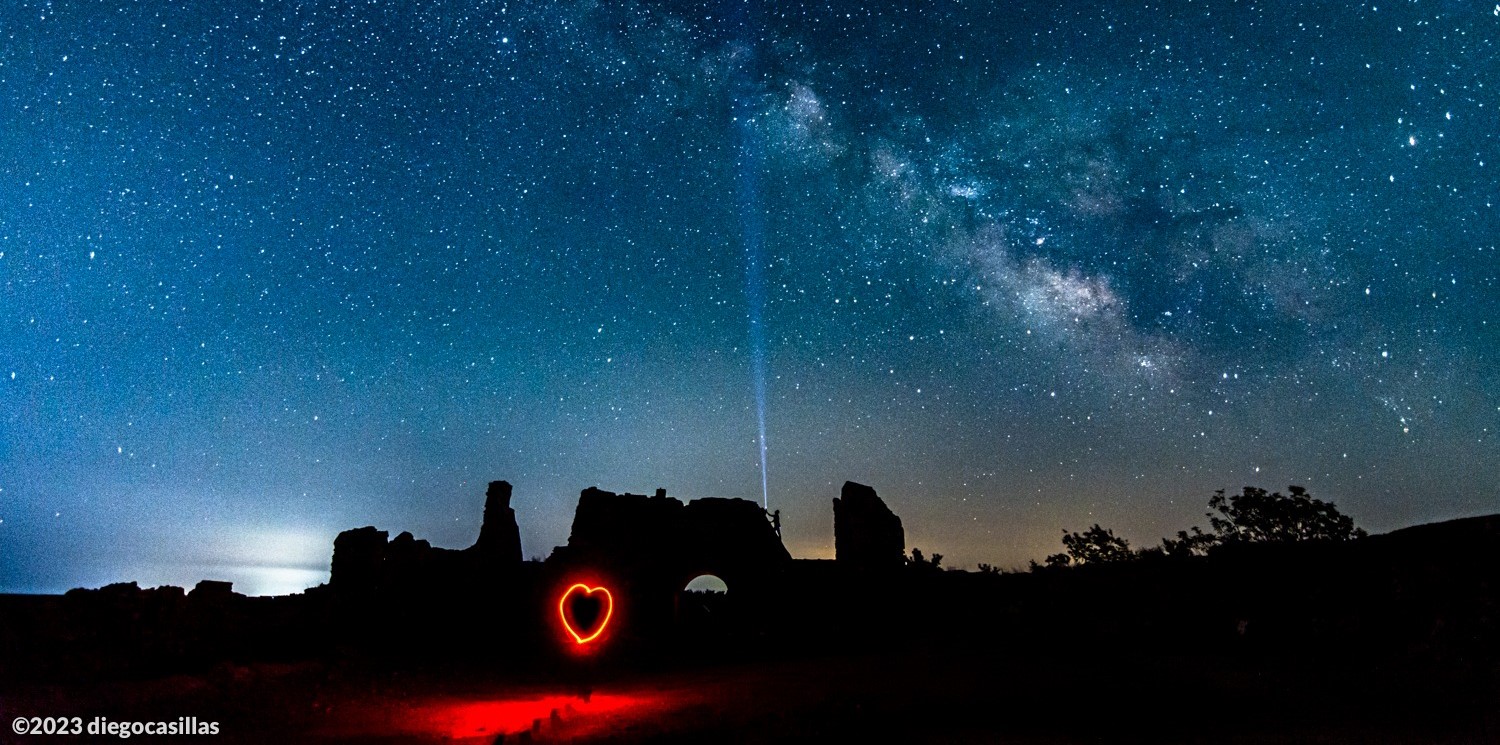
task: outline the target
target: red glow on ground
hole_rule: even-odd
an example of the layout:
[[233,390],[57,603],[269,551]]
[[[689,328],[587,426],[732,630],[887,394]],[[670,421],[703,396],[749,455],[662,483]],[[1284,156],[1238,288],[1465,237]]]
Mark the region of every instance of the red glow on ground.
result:
[[427,733],[455,739],[486,737],[529,730],[536,724],[550,729],[554,727],[578,727],[589,723],[589,718],[615,713],[627,713],[650,707],[651,699],[621,695],[594,695],[586,702],[581,697],[553,695],[530,699],[520,699],[460,702],[433,706],[420,714]]
[[[610,619],[613,611],[613,599],[608,589],[602,586],[590,587],[583,583],[575,583],[566,590],[559,599],[559,614],[564,628],[577,644],[582,645],[594,641],[602,634]],[[600,618],[596,619],[596,625],[591,629],[580,628],[576,619],[572,617],[570,601],[576,593],[582,593],[587,596],[592,596],[597,593],[602,593]]]
[[583,741],[662,721],[694,699],[680,691],[651,690],[636,692],[596,693],[586,698],[575,694],[538,690],[527,692],[514,691],[494,696],[380,696],[339,706],[317,733],[327,741],[439,743],[471,745],[491,745],[501,734],[509,738],[524,731],[543,741]]

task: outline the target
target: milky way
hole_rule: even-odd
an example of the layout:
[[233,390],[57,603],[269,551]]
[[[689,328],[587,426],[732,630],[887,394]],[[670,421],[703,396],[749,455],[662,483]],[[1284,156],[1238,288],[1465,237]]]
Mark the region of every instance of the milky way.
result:
[[[1198,522],[1214,489],[1301,484],[1372,530],[1500,510],[1500,321],[1500,8],[1478,3],[923,3],[906,6],[657,3],[13,0],[0,17],[0,591],[53,591],[120,580],[182,584],[219,577],[248,592],[280,592],[322,582],[334,533],[368,523],[460,548],[477,536],[485,481],[512,480],[526,555],[540,557],[565,540],[579,489],[762,498],[762,441],[788,548],[801,557],[832,555],[831,499],[845,479],[873,485],[906,523],[908,541],[956,566],[1017,565],[1057,550],[1060,531],[1101,523],[1141,545]],[[765,371],[764,438],[758,430],[755,370]]]

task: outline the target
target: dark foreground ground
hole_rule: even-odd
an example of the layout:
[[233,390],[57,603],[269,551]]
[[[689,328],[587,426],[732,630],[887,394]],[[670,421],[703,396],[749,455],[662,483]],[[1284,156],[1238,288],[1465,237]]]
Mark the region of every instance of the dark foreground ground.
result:
[[[48,597],[0,597],[0,725],[17,717],[103,717],[117,721],[170,721],[189,716],[220,724],[217,737],[167,737],[170,742],[270,743],[605,742],[1264,743],[1500,743],[1500,516],[1414,528],[1344,544],[1256,547],[1201,557],[1017,574],[978,574],[929,570],[860,575],[830,563],[799,565],[752,603],[737,604],[735,591],[695,607],[685,594],[666,624],[635,633],[629,625],[595,657],[564,653],[550,614],[558,602],[545,592],[465,593],[429,586],[423,595],[375,595],[354,604],[326,591],[279,599],[245,598],[211,587],[189,594],[126,587]],[[119,737],[18,735],[6,728],[0,742],[113,742]]]
[[[220,735],[202,740],[227,743],[756,742],[1171,742],[1500,743],[1500,697],[1492,684],[1496,671],[1373,666],[1354,660],[1340,670],[1290,659],[1160,656],[1125,650],[995,649],[972,655],[947,645],[947,649],[715,665],[692,669],[627,675],[563,669],[522,680],[461,666],[396,670],[335,663],[222,666],[204,674],[78,685],[35,684],[3,691],[4,715],[104,716],[117,720],[169,720],[188,715],[220,723]],[[107,741],[111,738],[7,735],[4,741]]]

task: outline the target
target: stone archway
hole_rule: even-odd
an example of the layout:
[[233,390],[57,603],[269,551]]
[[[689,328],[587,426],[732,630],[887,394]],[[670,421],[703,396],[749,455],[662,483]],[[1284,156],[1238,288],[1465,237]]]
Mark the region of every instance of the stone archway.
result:
[[678,633],[690,636],[709,636],[725,632],[732,621],[733,613],[733,600],[729,597],[730,586],[718,575],[710,573],[699,573],[683,584],[674,597],[674,624]]
[[608,571],[618,586],[622,606],[630,609],[621,621],[631,626],[631,633],[645,636],[682,630],[682,601],[689,582],[704,574],[718,577],[731,592],[711,599],[690,595],[688,618],[700,618],[701,599],[722,610],[715,617],[733,616],[736,609],[758,607],[791,560],[764,509],[757,503],[740,499],[706,498],[683,503],[660,492],[653,497],[588,489],[581,494],[567,548],[554,552],[553,562],[559,567],[591,567],[595,573]]
[[684,592],[716,593],[727,594],[728,586],[723,579],[712,573],[701,573],[689,580],[683,587]]

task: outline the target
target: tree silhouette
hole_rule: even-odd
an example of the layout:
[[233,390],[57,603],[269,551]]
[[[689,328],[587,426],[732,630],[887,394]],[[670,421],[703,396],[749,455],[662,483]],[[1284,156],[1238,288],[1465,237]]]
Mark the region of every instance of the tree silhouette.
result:
[[[1112,531],[1095,524],[1089,529],[1081,533],[1064,530],[1062,539],[1069,563],[1084,564],[1094,564],[1127,561],[1135,558],[1127,540],[1114,535]],[[1049,565],[1054,565],[1054,557],[1048,557],[1047,561]]]
[[1226,496],[1224,490],[1217,490],[1208,505],[1220,514],[1208,514],[1211,525],[1221,543],[1280,542],[1315,540],[1343,541],[1366,536],[1366,532],[1355,527],[1352,518],[1338,512],[1334,504],[1311,498],[1302,486],[1288,486],[1289,496],[1278,493],[1267,494],[1265,490],[1246,486],[1241,494]]
[[1176,558],[1206,555],[1217,547],[1231,544],[1293,542],[1314,540],[1345,541],[1365,537],[1367,532],[1355,526],[1352,518],[1339,512],[1334,504],[1310,497],[1304,487],[1291,485],[1285,495],[1246,485],[1241,494],[1229,495],[1222,489],[1216,491],[1208,504],[1215,512],[1207,513],[1213,533],[1194,526],[1188,531],[1178,531],[1175,538],[1163,538],[1161,547],[1132,552],[1128,542],[1097,524],[1082,533],[1063,531],[1063,542],[1066,552],[1047,556],[1043,565],[1030,561],[1031,570],[1065,567],[1078,564],[1122,562],[1140,558],[1167,556]]
[[1213,533],[1204,533],[1199,527],[1193,526],[1190,533],[1186,531],[1177,531],[1177,538],[1163,538],[1160,551],[1167,556],[1176,558],[1206,555],[1210,549],[1220,544],[1220,539],[1218,535]]
[[1263,489],[1246,486],[1238,495],[1226,495],[1225,490],[1217,490],[1208,505],[1218,513],[1207,513],[1213,533],[1206,533],[1196,525],[1190,531],[1178,531],[1176,538],[1163,538],[1161,551],[1173,557],[1204,555],[1217,546],[1246,543],[1290,542],[1312,540],[1344,541],[1364,537],[1365,531],[1355,527],[1352,518],[1340,513],[1334,504],[1310,497],[1303,486],[1288,486],[1288,494],[1268,493]]

